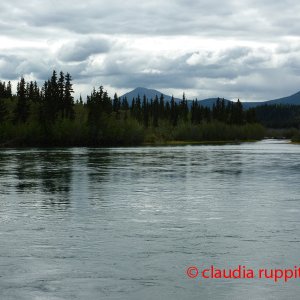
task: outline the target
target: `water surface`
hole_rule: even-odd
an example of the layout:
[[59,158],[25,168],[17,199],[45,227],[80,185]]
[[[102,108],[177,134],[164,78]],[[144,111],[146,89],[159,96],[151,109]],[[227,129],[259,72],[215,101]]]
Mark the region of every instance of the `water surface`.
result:
[[0,299],[199,299],[297,299],[300,291],[300,279],[291,280],[287,283],[258,279],[189,279],[184,272],[189,265],[197,265],[199,269],[213,265],[222,268],[236,267],[240,264],[252,268],[288,268],[300,265],[300,146],[290,144],[286,141],[266,141],[237,145],[122,148],[93,149],[89,148],[46,149],[9,149],[0,151]]

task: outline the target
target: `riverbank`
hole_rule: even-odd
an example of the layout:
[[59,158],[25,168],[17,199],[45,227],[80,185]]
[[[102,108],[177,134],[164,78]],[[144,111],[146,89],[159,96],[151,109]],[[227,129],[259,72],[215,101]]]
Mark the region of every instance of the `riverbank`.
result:
[[[83,145],[74,145],[70,146],[60,145],[55,145],[34,144],[28,145],[16,143],[16,140],[6,143],[0,144],[0,149],[21,148],[50,148],[50,149],[55,148],[63,148],[76,147],[80,148],[89,147],[101,148],[118,147],[141,147],[154,146],[152,147],[161,146],[174,146],[197,145],[238,145],[244,143],[254,143],[260,141],[264,139],[256,139],[258,140],[251,139],[246,140],[223,140],[217,141],[219,140],[207,141],[195,141],[189,140],[191,141],[177,140],[160,141],[152,142],[144,142],[139,144],[125,145],[108,145],[92,146],[87,144]],[[290,142],[296,144],[300,143],[300,142]]]
[[161,122],[158,127],[151,127],[145,128],[136,120],[129,118],[125,120],[117,120],[111,117],[106,121],[102,127],[94,131],[94,127],[89,127],[88,123],[82,123],[77,120],[58,120],[54,123],[45,127],[40,124],[35,122],[32,123],[18,124],[9,123],[0,125],[0,147],[4,148],[11,147],[107,147],[155,145],[202,144],[218,144],[235,143],[260,140],[265,137],[265,128],[258,124],[231,125],[216,121],[207,123],[195,124],[188,122],[184,123],[182,122],[176,126],[172,126],[168,123]]
[[234,144],[238,144],[250,142],[257,142],[261,140],[262,139],[255,140],[251,139],[253,140],[230,140],[224,141],[226,140],[216,141],[218,140],[212,141],[189,141],[171,140],[163,142],[153,143],[146,142],[141,145],[146,146],[175,146],[194,145],[219,145]]

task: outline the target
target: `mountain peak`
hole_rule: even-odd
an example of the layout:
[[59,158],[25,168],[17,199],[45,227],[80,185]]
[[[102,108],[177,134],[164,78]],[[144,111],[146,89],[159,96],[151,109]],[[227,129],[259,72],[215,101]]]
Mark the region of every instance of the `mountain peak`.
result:
[[[157,90],[143,87],[138,87],[133,90],[127,93],[120,97],[122,98],[126,97],[130,104],[133,98],[137,98],[138,96],[142,97],[145,95],[150,101],[150,99],[154,99],[157,95],[159,98],[162,94],[164,96],[164,100],[167,101],[171,101],[171,99],[172,97],[161,92]],[[180,99],[177,99],[175,98],[176,101],[180,101]]]
[[[138,93],[147,93],[152,92],[150,93],[154,92],[160,95],[161,94],[160,92],[153,89],[151,89],[143,87],[137,87],[130,92],[129,93],[135,92]],[[144,95],[139,95],[142,96]]]

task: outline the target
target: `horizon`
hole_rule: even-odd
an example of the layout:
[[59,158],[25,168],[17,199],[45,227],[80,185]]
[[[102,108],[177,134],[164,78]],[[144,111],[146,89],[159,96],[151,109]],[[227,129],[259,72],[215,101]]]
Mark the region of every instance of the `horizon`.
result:
[[[211,96],[207,97],[193,96],[195,97],[189,96],[189,91],[187,90],[177,91],[179,90],[175,88],[161,89],[153,87],[148,87],[138,86],[133,88],[127,89],[119,89],[123,92],[120,93],[114,90],[106,88],[106,86],[103,86],[106,91],[107,91],[109,96],[113,99],[114,94],[117,93],[118,97],[122,97],[126,94],[130,93],[139,88],[150,90],[156,90],[159,94],[163,94],[167,96],[173,96],[177,99],[182,99],[183,92],[185,95],[187,100],[190,101],[195,100],[202,101],[202,100],[222,98],[235,102],[239,99],[242,102],[263,102],[268,101],[275,100],[291,96],[300,92],[300,90],[296,91],[293,93],[290,92],[286,95],[279,96],[275,96],[275,98],[260,99],[254,100],[248,99],[248,100],[242,97],[234,97],[232,98],[224,96],[220,96],[212,94]],[[71,73],[72,78],[74,90],[74,101],[79,100],[80,96],[82,97],[83,101],[86,101],[87,95],[88,97],[93,88],[98,88],[102,84],[90,86],[85,85],[85,89],[83,93],[79,92],[80,90],[80,84],[74,83],[74,78]],[[31,80],[36,81],[40,87],[43,85],[44,81],[48,80],[51,76],[49,75],[47,79],[41,80],[37,80],[36,78],[28,76],[24,76],[26,82]],[[11,81],[13,94],[14,93],[16,94],[17,81],[18,82],[22,76],[15,80],[10,80],[0,79],[0,81],[5,82]],[[172,93],[172,90],[177,93]]]
[[[208,98],[198,97],[197,96],[193,98],[188,96],[190,95],[186,91],[182,91],[180,95],[171,93],[165,92],[156,88],[150,88],[146,87],[138,86],[132,89],[126,91],[120,94],[118,92],[109,90],[104,86],[104,90],[106,90],[111,100],[116,92],[119,98],[121,98],[130,93],[138,89],[142,89],[156,91],[158,96],[162,94],[169,97],[173,97],[176,99],[182,99],[183,93],[188,101],[196,100],[200,101],[219,98],[221,99],[225,99],[230,101],[235,102],[239,99],[243,103],[265,102],[275,100],[292,96],[300,92],[298,91],[289,94],[282,97],[278,97],[271,99],[272,98],[261,100],[252,101],[239,97],[231,98],[224,96],[215,95]],[[81,94],[76,91],[76,83],[73,82],[73,76],[72,80],[74,91],[74,102],[80,99],[80,95],[85,103],[87,98],[90,94],[93,88],[97,90],[99,86],[90,86],[90,92],[86,94]],[[11,81],[12,85],[12,90],[15,95],[16,93],[17,81],[15,82]],[[46,79],[38,84],[41,89],[43,83]],[[27,82],[31,79],[26,79],[24,75],[25,82]],[[3,80],[0,79],[0,81],[5,81]],[[60,71],[55,71],[58,73]],[[50,79],[50,76],[47,78]],[[142,96],[144,95],[139,95]]]
[[132,92],[136,90],[137,89],[142,89],[153,90],[158,92],[158,94],[163,94],[170,97],[174,96],[174,98],[178,99],[182,99],[183,92],[185,95],[187,100],[189,101],[196,100],[196,99],[199,101],[211,99],[218,99],[216,98],[224,99],[235,102],[239,99],[242,102],[249,102],[247,103],[256,102],[263,102],[275,100],[292,96],[300,92],[300,91],[297,91],[293,93],[291,93],[282,97],[278,97],[273,99],[266,99],[258,101],[252,101],[237,97],[233,98],[234,99],[229,99],[229,97],[219,96],[214,96],[207,98],[202,98],[198,97],[194,98],[190,98],[186,92],[184,91],[182,91],[181,96],[176,96],[173,94],[168,94],[155,88],[151,88],[143,87],[139,86],[139,87],[134,88],[125,93],[118,97],[123,97],[124,95]]

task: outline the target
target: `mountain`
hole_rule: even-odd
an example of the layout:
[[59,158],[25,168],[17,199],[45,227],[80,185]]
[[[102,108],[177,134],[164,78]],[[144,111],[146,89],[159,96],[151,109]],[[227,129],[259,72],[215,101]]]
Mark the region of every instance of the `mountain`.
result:
[[[242,102],[244,108],[246,109],[263,105],[283,104],[300,105],[300,91],[290,96],[271,100],[256,102]],[[154,99],[157,94],[158,98],[162,94],[163,94],[165,101],[171,101],[171,96],[164,94],[156,90],[152,89],[142,88],[144,87],[139,87],[121,96],[121,98],[127,97],[128,103],[131,104],[133,98],[137,98],[139,94],[141,100],[145,94],[148,99]],[[218,98],[207,98],[209,99],[198,100],[198,103],[206,107],[212,107],[215,102]],[[182,100],[178,98],[174,98],[177,103],[178,103]],[[191,106],[192,101],[188,99],[188,105]],[[230,100],[225,99],[225,103],[229,102]]]
[[290,96],[277,99],[273,100],[266,101],[265,104],[270,104],[268,105],[277,104],[287,104],[296,105],[300,105],[300,92],[298,92]]
[[[172,96],[168,95],[154,89],[150,89],[141,87],[138,87],[133,90],[121,96],[121,100],[122,99],[127,96],[127,100],[130,105],[131,103],[133,98],[137,98],[139,94],[142,101],[144,95],[146,95],[147,100],[148,99],[153,99],[157,96],[160,97],[161,93],[164,97],[164,101],[168,102],[171,101]],[[208,107],[212,107],[215,102],[216,102],[217,98],[207,98],[209,99],[198,100],[198,103],[204,106]],[[174,99],[176,103],[178,103],[183,99],[175,98]],[[188,102],[188,106],[190,107],[192,103],[192,100],[187,100]],[[230,101],[231,100],[225,100],[226,103]]]
[[294,94],[293,95],[276,99],[272,100],[263,101],[257,102],[243,102],[243,107],[247,109],[250,108],[259,106],[264,105],[285,104],[296,105],[300,105],[300,92],[298,92]]
[[[136,97],[140,96],[142,102],[143,98],[143,96],[146,95],[147,99],[153,99],[157,96],[160,97],[162,93],[163,97],[164,95],[164,100],[167,101],[171,101],[172,96],[167,95],[160,92],[154,89],[150,89],[141,87],[138,87],[133,90],[121,96],[121,100],[122,99],[127,96],[127,100],[130,105],[131,103],[133,98],[138,98]],[[174,98],[176,102],[178,102],[182,99]]]
[[266,104],[266,102],[267,102],[269,101],[254,102],[245,102],[241,101],[244,109],[247,109],[252,108]]

